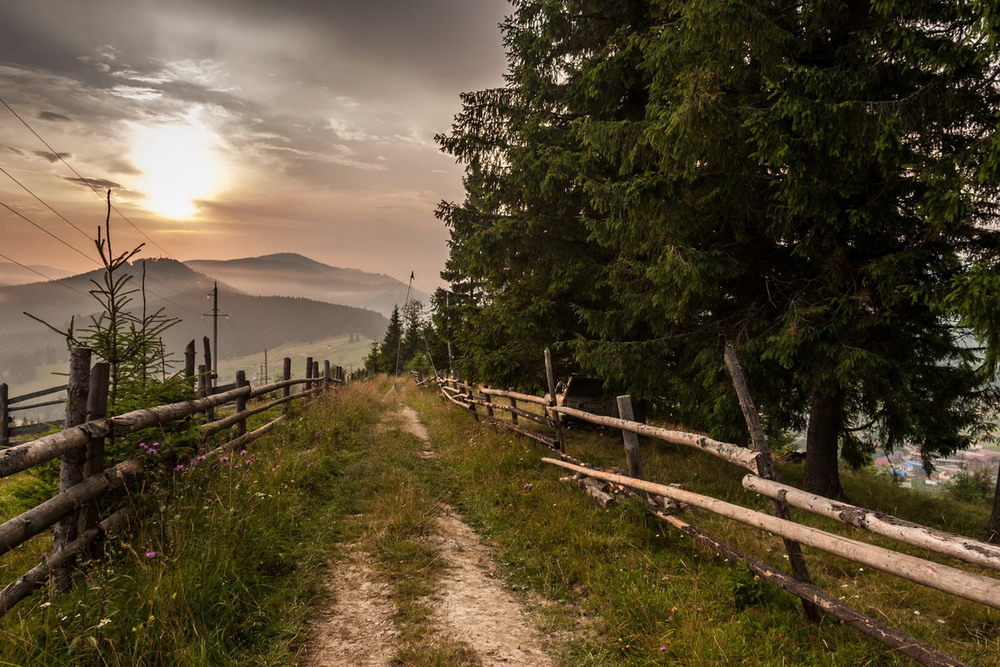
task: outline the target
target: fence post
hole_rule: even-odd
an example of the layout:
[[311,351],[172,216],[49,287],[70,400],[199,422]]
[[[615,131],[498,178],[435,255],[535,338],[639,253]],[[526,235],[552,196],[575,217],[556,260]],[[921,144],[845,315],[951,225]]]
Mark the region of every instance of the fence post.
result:
[[477,423],[480,421],[479,415],[476,403],[472,402],[472,399],[474,399],[474,394],[472,390],[471,385],[465,383],[465,394],[469,401],[469,408]]
[[[70,369],[67,396],[65,423],[66,429],[86,422],[91,352],[89,348],[75,347],[71,349]],[[61,493],[82,482],[84,466],[87,456],[86,447],[81,447],[62,455],[59,476]],[[64,548],[76,539],[79,520],[79,514],[73,514],[63,519],[55,525],[53,533],[53,552]],[[69,590],[76,558],[70,558],[53,573],[53,585],[55,592],[62,593]]]
[[[211,348],[211,342],[209,336],[203,336],[203,342],[205,365],[205,397],[215,394],[214,389],[216,385],[216,376],[214,372],[213,359]],[[206,412],[206,418],[208,422],[215,421],[214,416],[214,407],[210,407]]]
[[[285,382],[291,379],[291,358],[286,356],[283,360],[283,367],[282,378]],[[289,413],[289,404],[287,401],[291,394],[291,387],[287,385],[282,389],[282,398],[287,399],[282,405],[282,414],[285,415]]]
[[[307,357],[306,359],[305,376],[306,380],[305,387],[306,390],[310,390],[313,385],[311,380],[312,376],[313,362],[313,357]],[[307,396],[306,401],[309,400]]]
[[184,373],[190,388],[195,389],[195,367],[196,363],[195,340],[192,339],[187,345],[185,349],[185,360]]
[[[644,479],[644,472],[640,452],[640,444],[637,434],[623,429],[622,432],[629,476],[639,479]],[[620,418],[629,421],[634,421],[634,413],[630,395],[623,395],[616,398]],[[642,492],[642,496],[648,501],[649,497],[646,492]]]
[[[513,425],[518,425],[518,417],[517,413],[512,411],[511,414],[511,421]],[[517,408],[517,401],[514,397],[510,397],[510,406],[513,408]],[[509,391],[513,392],[514,388],[510,386]]]
[[332,376],[331,375],[331,365],[329,360],[324,360],[323,367],[323,390],[326,394],[330,389]]
[[313,362],[312,378],[313,376],[314,380],[313,386],[315,387],[320,385],[320,364],[318,360]]
[[[235,407],[237,414],[244,412],[247,406],[247,400],[246,396],[238,396],[235,400]],[[246,418],[244,417],[237,422],[235,426],[235,436],[240,437],[246,433]],[[238,387],[248,386],[245,371],[239,369],[236,373],[236,383]]]
[[[106,417],[108,409],[108,395],[110,383],[110,364],[106,362],[97,362],[92,368],[90,374],[86,421],[92,421]],[[105,438],[91,438],[86,447],[86,460],[84,464],[83,474],[84,480],[105,470]],[[99,500],[94,500],[83,510],[79,524],[79,532],[82,533],[95,527],[99,519]]]
[[483,396],[487,404],[486,407],[488,417],[493,418],[494,416],[494,409],[491,404],[492,402],[490,394],[484,392]]
[[[745,418],[754,448],[762,455],[758,459],[758,474],[763,478],[777,481],[777,474],[766,437],[756,408],[748,388],[743,370],[738,360],[732,343],[726,342],[724,353],[725,362],[731,376],[740,406]],[[797,541],[782,538],[795,578],[807,584],[813,584],[800,545]],[[785,501],[772,499],[771,503],[774,514],[783,519],[790,519],[789,505]],[[803,600],[803,607],[806,617],[813,622],[819,622],[821,615],[819,607]]]
[[8,385],[5,383],[0,383],[0,447],[5,447],[9,445],[10,431],[10,422]]
[[[546,348],[544,351],[546,375],[549,392],[549,406],[554,408],[557,404],[556,389],[555,378],[550,349]],[[551,416],[556,433],[557,447],[558,451],[565,453],[565,443],[561,418],[560,414],[550,411]]]

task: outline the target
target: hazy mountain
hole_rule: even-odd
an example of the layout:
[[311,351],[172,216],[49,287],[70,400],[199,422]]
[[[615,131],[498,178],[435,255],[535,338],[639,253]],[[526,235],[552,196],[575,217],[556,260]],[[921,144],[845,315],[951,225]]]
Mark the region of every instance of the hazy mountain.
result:
[[[315,300],[283,296],[251,296],[219,281],[219,311],[229,316],[219,320],[219,354],[226,359],[255,353],[292,342],[317,340],[343,334],[357,333],[367,338],[382,338],[387,324],[386,318],[378,312]],[[73,315],[77,331],[89,324],[90,316],[101,309],[87,290],[95,288],[91,280],[101,281],[102,272],[96,271],[51,282],[0,287],[0,382],[16,383],[30,376],[38,366],[68,359],[64,340],[44,325],[24,315],[24,310],[59,328],[65,328]],[[212,333],[210,294],[214,280],[172,259],[146,260],[146,310],[151,313],[162,307],[166,316],[181,318],[181,322],[167,331],[164,339],[169,351],[182,360],[184,347],[190,339],[196,339],[200,359],[202,349],[201,338]],[[140,288],[142,277],[142,261],[131,265],[132,285]],[[141,310],[143,306],[141,293],[134,293],[130,309]]]
[[[330,266],[297,254],[282,253],[234,260],[196,260],[185,262],[190,268],[224,282],[247,293],[264,296],[293,296],[375,310],[388,316],[395,305],[401,306],[406,302],[407,284],[386,275]],[[429,295],[415,288],[409,297],[429,306]]]
[[52,278],[57,279],[69,276],[71,273],[45,265],[27,265],[27,269],[19,265],[5,262],[0,262],[0,286],[24,284],[38,281],[42,279],[39,273]]

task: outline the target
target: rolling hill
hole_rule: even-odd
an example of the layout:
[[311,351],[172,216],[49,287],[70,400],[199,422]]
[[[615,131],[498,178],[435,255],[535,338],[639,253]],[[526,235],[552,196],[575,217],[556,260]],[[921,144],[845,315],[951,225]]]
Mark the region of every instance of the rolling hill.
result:
[[[293,296],[374,310],[388,316],[396,305],[402,306],[406,301],[407,284],[389,276],[330,266],[297,254],[279,253],[259,257],[230,260],[195,260],[184,262],[191,269],[212,277],[246,293],[263,296]],[[429,295],[415,288],[409,297],[428,305]]]
[[[358,334],[367,339],[381,338],[387,324],[386,318],[378,312],[296,296],[253,296],[219,281],[219,310],[228,316],[219,321],[219,355],[224,359],[244,356],[291,343],[321,340],[340,335]],[[0,381],[18,385],[33,378],[36,367],[68,359],[64,340],[40,323],[24,315],[24,310],[59,328],[65,328],[73,315],[78,331],[100,307],[88,292],[102,275],[96,271],[49,282],[0,287]],[[213,279],[174,260],[145,259],[148,313],[163,307],[164,315],[180,318],[181,322],[167,331],[164,338],[168,350],[180,359],[187,341],[197,338],[199,356],[202,337],[211,335],[210,302],[207,297],[213,286]],[[140,286],[142,261],[132,264],[133,286]],[[131,308],[142,309],[141,293],[134,293]]]

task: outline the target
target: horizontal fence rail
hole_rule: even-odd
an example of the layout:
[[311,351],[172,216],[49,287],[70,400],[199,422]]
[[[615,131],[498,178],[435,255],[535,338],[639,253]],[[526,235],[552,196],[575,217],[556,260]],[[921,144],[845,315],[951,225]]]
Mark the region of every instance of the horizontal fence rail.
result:
[[[802,544],[990,608],[1000,610],[1000,580],[984,574],[979,574],[793,522],[787,508],[791,506],[906,544],[982,567],[1000,570],[1000,546],[924,526],[881,513],[819,496],[778,482],[766,443],[753,450],[698,434],[661,428],[630,419],[598,415],[554,403],[554,384],[548,367],[550,394],[544,397],[471,385],[452,378],[435,378],[443,397],[480,418],[478,408],[486,408],[489,423],[522,434],[544,444],[559,457],[543,458],[543,462],[574,472],[584,488],[604,507],[614,496],[598,488],[603,481],[618,492],[640,497],[649,512],[729,559],[746,564],[752,571],[802,599],[807,616],[816,621],[821,609],[874,639],[926,665],[962,665],[960,661],[853,608],[812,585],[799,545]],[[742,487],[772,501],[774,515],[643,478],[637,435],[696,449],[751,472],[743,477]],[[683,506],[695,507],[783,538],[795,576],[789,576],[741,552],[674,515]],[[567,454],[559,425],[563,417],[622,431],[629,472],[597,470]],[[757,443],[759,425],[735,355],[726,357],[750,429]],[[556,431],[555,438],[517,424],[520,416]],[[618,399],[619,414],[631,418],[631,403],[626,395]],[[542,406],[541,415],[517,407],[517,402]],[[509,420],[495,418],[496,410],[509,414]],[[507,399],[508,406],[494,399]]]

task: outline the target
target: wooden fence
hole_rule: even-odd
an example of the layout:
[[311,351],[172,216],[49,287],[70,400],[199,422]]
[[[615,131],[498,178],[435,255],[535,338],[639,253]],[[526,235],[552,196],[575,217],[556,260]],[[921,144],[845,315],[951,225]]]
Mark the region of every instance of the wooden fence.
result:
[[[145,472],[139,460],[129,459],[106,468],[104,461],[105,440],[205,414],[206,422],[197,426],[202,435],[201,456],[212,457],[240,447],[271,430],[286,417],[289,401],[310,398],[345,380],[343,370],[324,361],[321,375],[319,362],[308,358],[305,378],[291,379],[291,359],[284,358],[283,380],[255,388],[250,386],[241,370],[235,384],[212,389],[210,381],[200,380],[199,399],[157,406],[110,417],[106,415],[108,364],[90,364],[91,350],[75,347],[71,353],[69,384],[51,391],[67,391],[65,428],[58,432],[0,450],[0,479],[60,458],[59,494],[0,524],[0,555],[53,528],[53,544],[46,559],[0,590],[0,616],[49,579],[57,593],[69,589],[76,555],[101,536],[123,525],[131,514],[126,507],[101,520],[97,501],[113,490],[140,491],[135,483]],[[280,406],[282,414],[248,432],[247,419]],[[229,429],[231,438],[209,450],[209,437]],[[216,409],[233,405],[233,413],[216,421],[211,417]],[[3,405],[16,404],[49,392],[40,392],[13,399]],[[247,403],[260,398],[252,407]]]
[[64,397],[41,401],[29,402],[36,399],[65,393],[68,385],[63,385],[15,396],[10,398],[8,385],[0,382],[0,447],[8,447],[13,440],[27,436],[39,434],[64,425],[64,420],[47,421],[43,423],[38,423],[13,426],[14,414],[19,412],[23,413],[29,411],[65,403]]
[[[963,665],[958,660],[855,609],[813,585],[800,546],[806,545],[994,609],[1000,609],[1000,580],[803,525],[791,521],[789,505],[910,545],[988,569],[1000,570],[1000,545],[974,540],[812,494],[777,482],[772,458],[734,353],[727,349],[727,360],[755,448],[750,449],[700,435],[661,428],[633,421],[630,397],[618,396],[619,418],[597,415],[556,404],[550,357],[546,354],[549,394],[545,398],[469,384],[453,378],[437,378],[438,389],[447,400],[498,426],[518,432],[548,447],[555,456],[541,459],[546,463],[571,471],[586,489],[602,502],[613,498],[608,491],[638,496],[650,513],[731,561],[743,563],[757,575],[802,599],[806,616],[817,620],[822,611],[925,665]],[[771,514],[644,479],[638,435],[699,450],[749,471],[742,479],[742,486],[771,500]],[[778,536],[783,540],[792,571],[790,575],[746,554],[678,517],[675,510],[683,505],[696,507]],[[599,470],[567,454],[563,421],[569,418],[622,431],[627,471]],[[518,423],[525,418],[544,426],[552,435]],[[540,406],[538,413],[525,410],[518,403]],[[497,410],[509,415],[509,419],[497,419]]]

